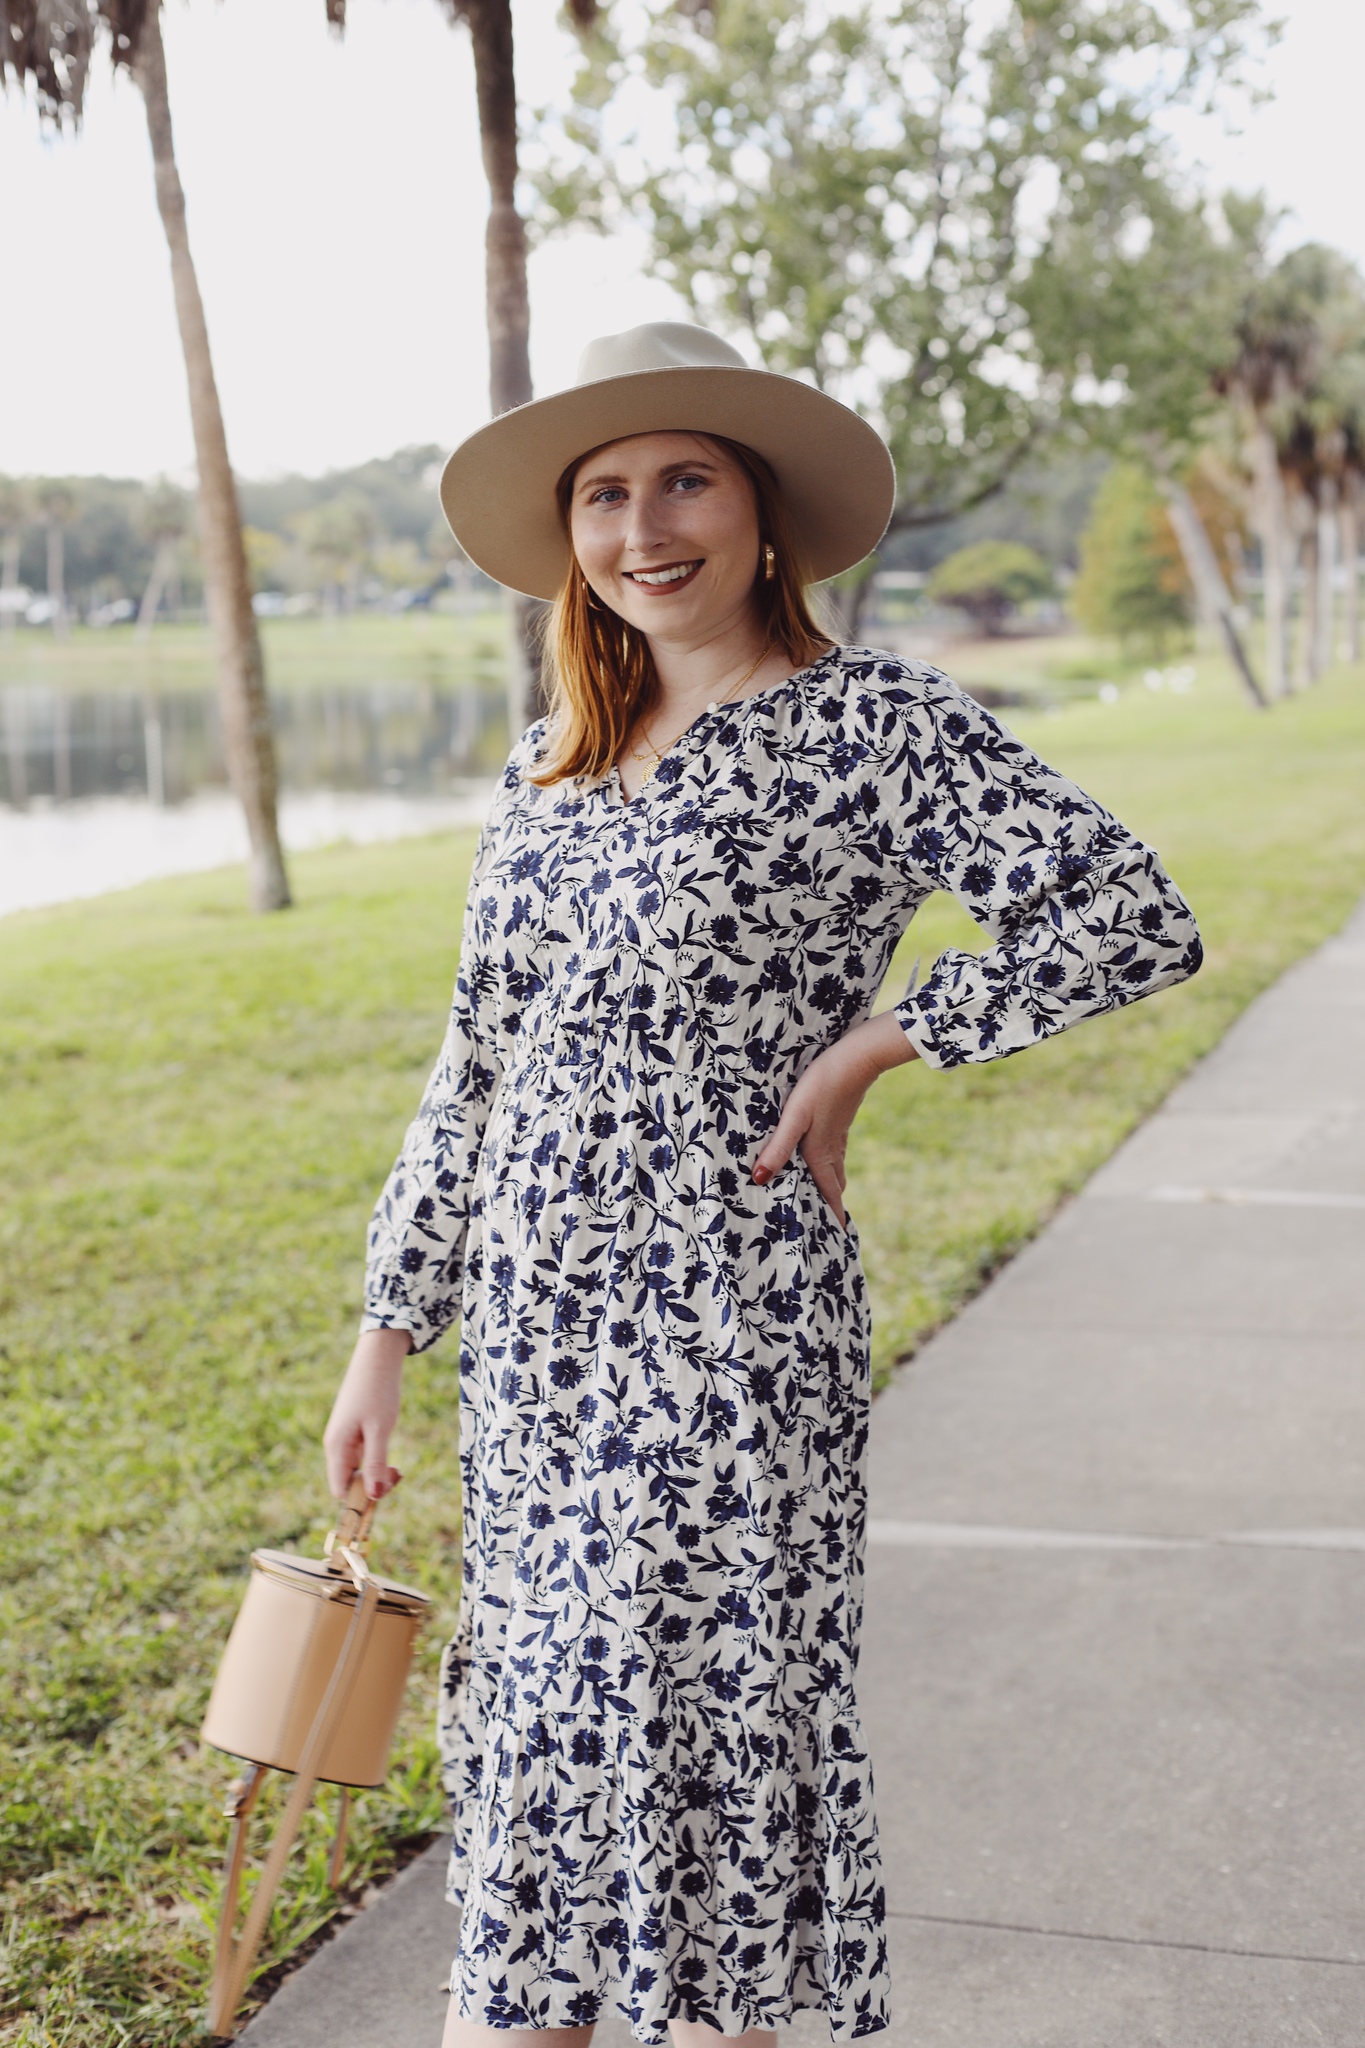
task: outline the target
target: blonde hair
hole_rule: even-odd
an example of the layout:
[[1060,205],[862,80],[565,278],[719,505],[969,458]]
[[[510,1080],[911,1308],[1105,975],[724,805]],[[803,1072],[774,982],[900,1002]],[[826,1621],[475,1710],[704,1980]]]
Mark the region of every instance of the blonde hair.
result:
[[[549,704],[548,753],[528,779],[543,786],[574,777],[600,777],[613,765],[635,720],[649,712],[658,695],[658,681],[647,638],[594,596],[575,556],[545,625],[542,677]],[[710,434],[698,436],[725,450],[751,482],[758,516],[761,563],[765,546],[773,550],[772,575],[756,565],[753,595],[764,636],[764,655],[779,647],[796,668],[810,664],[834,644],[812,615],[803,565],[774,473],[764,458],[740,443]],[[567,534],[573,485],[586,453],[565,470],[556,487],[558,507]]]

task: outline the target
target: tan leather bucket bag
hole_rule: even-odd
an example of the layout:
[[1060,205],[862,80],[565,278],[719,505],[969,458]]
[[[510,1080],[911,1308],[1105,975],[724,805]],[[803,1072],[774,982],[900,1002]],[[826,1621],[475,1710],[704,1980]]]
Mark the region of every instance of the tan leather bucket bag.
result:
[[[247,1772],[233,1787],[225,1812],[231,1823],[207,2025],[212,2036],[229,2036],[294,1838],[319,1780],[343,1786],[341,1811],[328,1877],[336,1885],[344,1855],[350,1788],[378,1786],[384,1778],[417,1635],[430,1604],[425,1594],[373,1575],[365,1556],[374,1509],[357,1478],[321,1560],[266,1549],[251,1554],[252,1575],[216,1677],[202,1731],[204,1741],[247,1763]],[[249,1818],[268,1768],[292,1773],[295,1780],[240,1935],[234,1933]]]

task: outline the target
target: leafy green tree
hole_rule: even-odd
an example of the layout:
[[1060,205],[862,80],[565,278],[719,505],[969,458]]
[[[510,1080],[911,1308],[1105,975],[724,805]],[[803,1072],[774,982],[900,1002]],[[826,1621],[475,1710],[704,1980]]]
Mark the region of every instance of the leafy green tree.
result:
[[[1218,631],[1250,702],[1262,708],[1268,701],[1243,638],[1243,622],[1216,540],[1204,524],[1209,494],[1189,488],[1204,449],[1226,435],[1225,411],[1216,390],[1246,296],[1248,276],[1259,272],[1274,219],[1262,201],[1224,197],[1218,207],[1182,204],[1166,205],[1141,261],[1110,279],[1104,313],[1125,334],[1124,361],[1112,380],[1123,387],[1115,405],[1093,409],[1084,424],[1088,440],[1149,471],[1162,497],[1202,618]],[[1061,325],[1085,318],[1085,282],[1078,302],[1060,289],[1050,303],[1051,317]]]
[[[638,32],[601,30],[589,43],[572,110],[536,170],[544,224],[637,222],[647,234],[650,268],[676,286],[699,319],[751,333],[768,367],[802,375],[869,411],[889,438],[902,482],[897,525],[938,521],[986,498],[1062,423],[1119,414],[1131,389],[1135,322],[1163,330],[1144,350],[1151,365],[1168,365],[1175,304],[1157,288],[1186,253],[1206,265],[1213,239],[1173,174],[1160,122],[1163,111],[1232,79],[1256,31],[1257,0],[1013,0],[989,13],[962,0],[906,0],[887,11],[863,5],[836,14],[810,0],[719,0],[683,8],[653,0]],[[622,135],[615,105],[645,88],[647,112],[633,136]],[[1201,350],[1191,384],[1206,392],[1208,365]]]
[[1010,615],[1027,601],[1047,595],[1053,587],[1050,567],[1036,551],[1022,544],[996,540],[986,540],[957,549],[934,570],[926,589],[934,601],[962,609],[988,636],[1000,633]]
[[1097,491],[1090,521],[1080,541],[1080,570],[1070,596],[1071,609],[1080,624],[1098,636],[1115,636],[1125,644],[1138,643],[1160,655],[1171,635],[1187,632],[1190,616],[1188,589],[1181,553],[1159,490],[1151,475],[1136,463],[1115,463]]
[[343,600],[353,607],[356,584],[374,544],[377,529],[369,503],[359,491],[348,490],[308,510],[292,522],[293,529],[321,573],[328,609],[339,609]]

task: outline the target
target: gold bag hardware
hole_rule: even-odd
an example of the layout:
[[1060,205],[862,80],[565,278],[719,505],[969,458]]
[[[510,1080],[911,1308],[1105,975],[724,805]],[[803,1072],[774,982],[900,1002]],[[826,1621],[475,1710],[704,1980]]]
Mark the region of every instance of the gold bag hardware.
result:
[[[343,1787],[337,1834],[329,1864],[329,1882],[338,1883],[343,1858],[351,1787],[376,1787],[384,1778],[417,1635],[430,1604],[427,1595],[371,1574],[365,1556],[374,1510],[357,1476],[321,1560],[270,1550],[253,1552],[251,1578],[217,1673],[202,1731],[204,1741],[247,1763],[247,1772],[233,1787],[224,1813],[231,1821],[207,2027],[212,2036],[229,2036],[290,1850],[316,1784],[323,1780]],[[249,1818],[268,1767],[294,1774],[295,1781],[240,1935],[234,1933]]]

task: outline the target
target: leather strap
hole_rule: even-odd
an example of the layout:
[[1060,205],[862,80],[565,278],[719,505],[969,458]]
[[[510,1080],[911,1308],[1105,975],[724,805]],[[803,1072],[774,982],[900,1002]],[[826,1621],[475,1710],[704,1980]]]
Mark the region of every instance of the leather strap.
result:
[[223,1897],[219,1915],[214,1964],[214,1983],[225,1982],[232,1961],[233,1937],[249,1820],[264,1780],[265,1766],[252,1762],[243,1777],[232,1786],[223,1812],[232,1822],[223,1870]]
[[328,1866],[328,1885],[334,1890],[338,1887],[342,1873],[347,1842],[352,1790],[349,1786],[341,1786],[337,1825]]
[[[380,1595],[378,1582],[365,1574],[345,1641],[299,1759],[291,1792],[268,1854],[240,1935],[233,1936],[248,1820],[263,1774],[263,1767],[254,1766],[255,1776],[233,1808],[234,1827],[228,1850],[214,1976],[206,2022],[208,2032],[216,2038],[231,2037],[237,2007],[265,1930],[283,1871],[317,1781],[318,1768],[339,1724],[372,1629]],[[344,1841],[345,1811],[344,1806],[338,1845],[333,1851],[332,1868],[336,1868]]]

